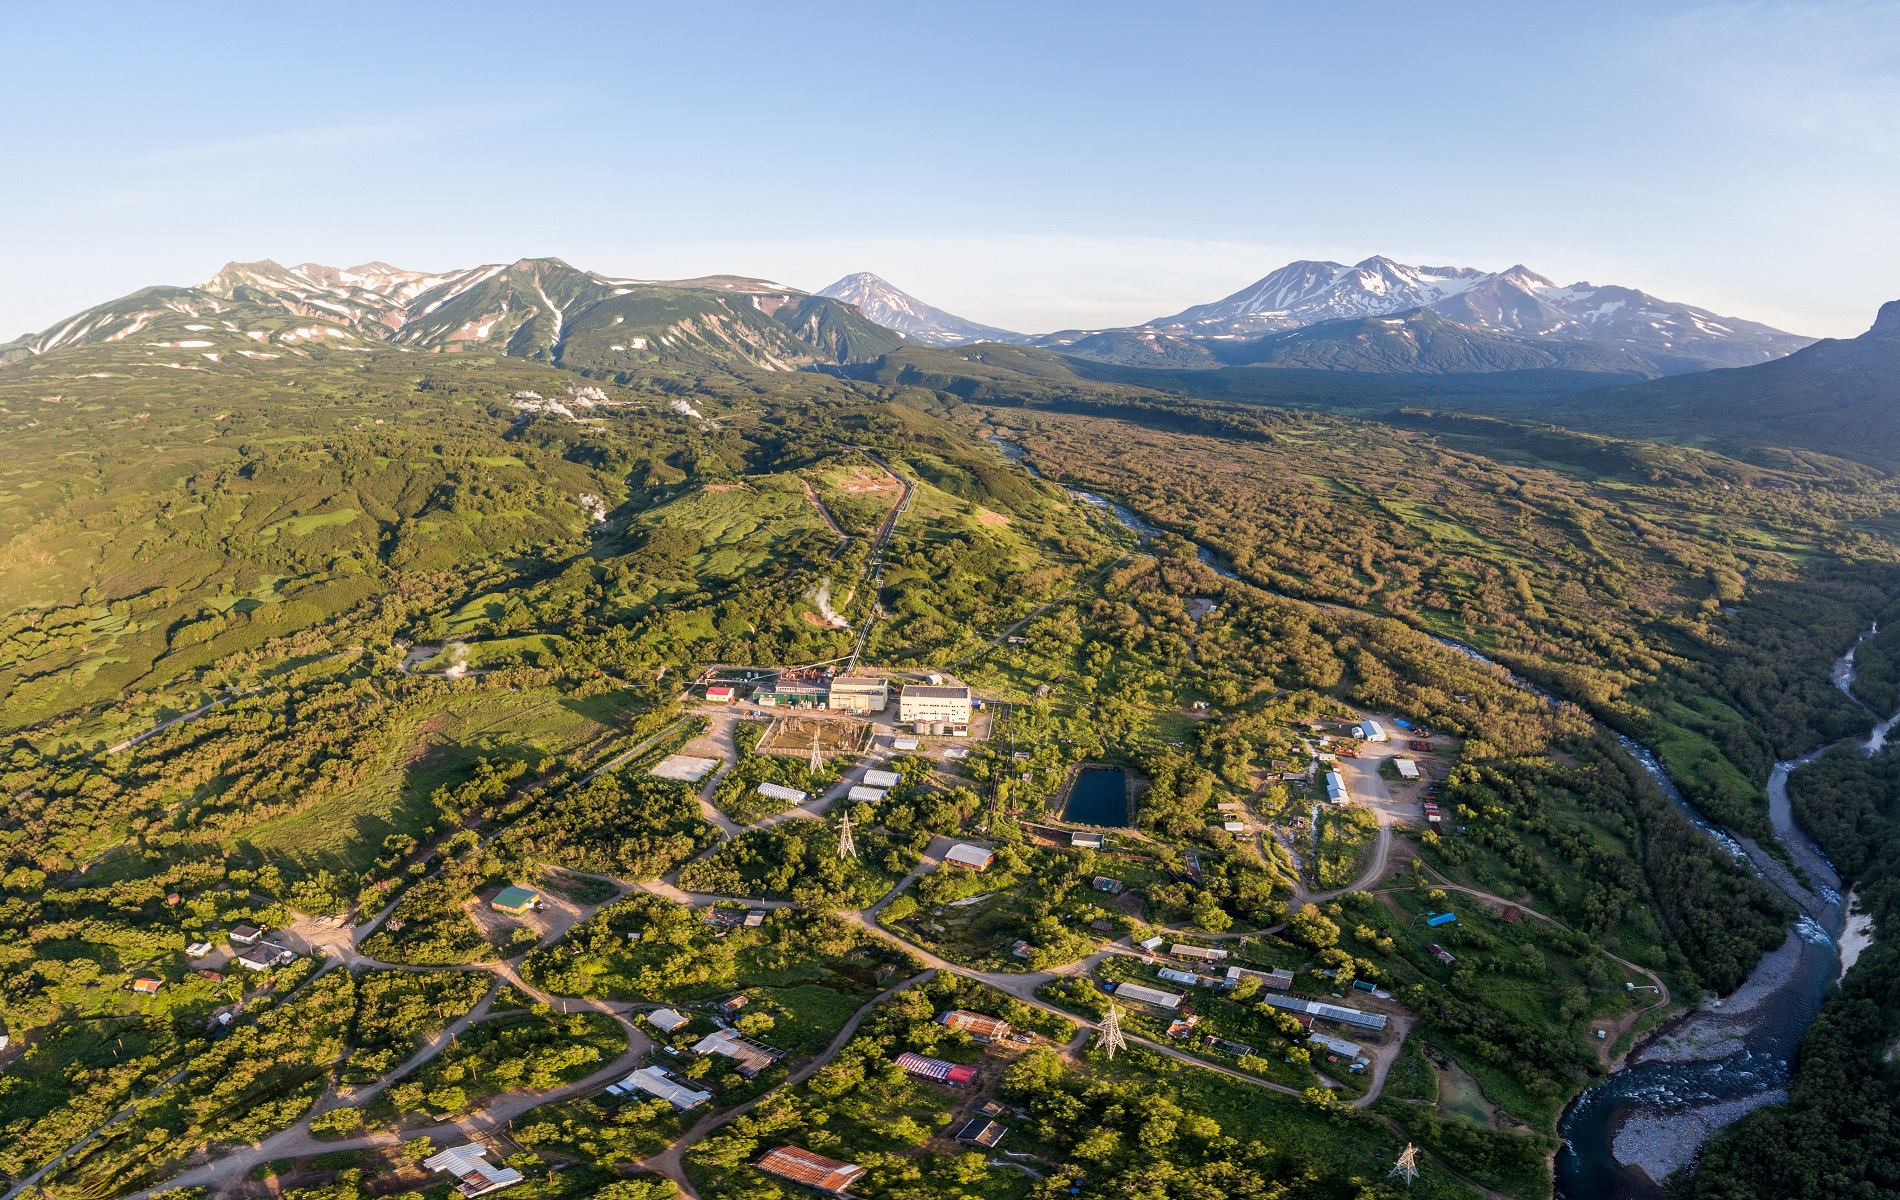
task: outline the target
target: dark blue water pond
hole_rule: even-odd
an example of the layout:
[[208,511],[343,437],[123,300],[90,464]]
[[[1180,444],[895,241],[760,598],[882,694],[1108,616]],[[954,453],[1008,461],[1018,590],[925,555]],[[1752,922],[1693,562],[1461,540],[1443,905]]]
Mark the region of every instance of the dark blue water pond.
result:
[[1126,772],[1120,768],[1084,767],[1079,771],[1064,812],[1064,819],[1073,823],[1110,827],[1125,827],[1128,823],[1127,780]]

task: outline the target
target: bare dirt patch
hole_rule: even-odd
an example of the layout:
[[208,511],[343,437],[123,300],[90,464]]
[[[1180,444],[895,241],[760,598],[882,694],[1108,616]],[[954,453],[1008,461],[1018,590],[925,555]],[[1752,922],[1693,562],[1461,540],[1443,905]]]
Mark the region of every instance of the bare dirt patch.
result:
[[863,466],[854,466],[848,479],[842,480],[836,485],[840,491],[853,494],[871,493],[901,490],[901,485],[895,480],[885,475],[872,472]]
[[978,508],[976,513],[979,523],[985,526],[992,527],[1008,526],[1011,522],[1007,516],[982,508]]

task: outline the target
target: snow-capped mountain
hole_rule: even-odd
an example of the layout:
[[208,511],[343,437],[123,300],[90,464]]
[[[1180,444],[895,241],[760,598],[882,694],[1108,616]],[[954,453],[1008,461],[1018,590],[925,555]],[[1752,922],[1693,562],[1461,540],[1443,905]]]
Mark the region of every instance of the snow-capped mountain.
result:
[[872,273],[858,272],[844,277],[813,294],[853,304],[874,322],[903,335],[909,341],[931,346],[953,346],[982,341],[1022,344],[1030,340],[1023,335],[967,320],[923,302]]
[[726,275],[678,281],[617,279],[575,268],[557,258],[542,258],[440,273],[404,271],[379,262],[343,269],[307,263],[288,268],[269,260],[229,264],[195,288],[155,287],[86,310],[42,332],[0,346],[0,364],[79,344],[126,342],[146,351],[189,349],[212,364],[325,350],[361,350],[387,342],[411,351],[452,352],[475,350],[539,359],[590,373],[619,376],[658,366],[779,370],[869,361],[902,345],[904,340],[845,303],[761,280]]
[[1482,331],[1530,338],[1604,343],[1642,356],[1670,372],[1752,364],[1779,358],[1814,340],[1661,298],[1627,287],[1578,283],[1563,287],[1521,265],[1497,273],[1462,267],[1416,267],[1376,255],[1354,265],[1309,261],[1294,262],[1224,299],[1151,321],[1141,328],[1188,338],[1240,340],[1327,321],[1384,316],[1427,307],[1459,324]]

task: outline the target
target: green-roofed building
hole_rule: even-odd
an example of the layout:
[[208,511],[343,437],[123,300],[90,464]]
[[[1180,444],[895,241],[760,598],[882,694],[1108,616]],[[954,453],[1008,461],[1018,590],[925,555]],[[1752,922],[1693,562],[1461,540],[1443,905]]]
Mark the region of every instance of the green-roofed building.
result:
[[522,916],[531,910],[540,899],[538,892],[516,885],[511,885],[500,892],[490,902],[491,909],[514,916]]

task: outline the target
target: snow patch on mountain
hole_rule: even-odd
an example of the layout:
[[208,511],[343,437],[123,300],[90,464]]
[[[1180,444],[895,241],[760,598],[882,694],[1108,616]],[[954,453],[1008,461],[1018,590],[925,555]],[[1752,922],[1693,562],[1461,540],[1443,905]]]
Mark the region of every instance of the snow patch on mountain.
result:
[[953,346],[982,341],[1022,344],[1030,340],[1023,335],[974,322],[929,305],[870,272],[858,272],[844,277],[817,291],[815,295],[838,300],[855,306],[871,321],[904,336],[907,340],[926,345]]

